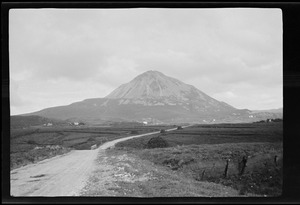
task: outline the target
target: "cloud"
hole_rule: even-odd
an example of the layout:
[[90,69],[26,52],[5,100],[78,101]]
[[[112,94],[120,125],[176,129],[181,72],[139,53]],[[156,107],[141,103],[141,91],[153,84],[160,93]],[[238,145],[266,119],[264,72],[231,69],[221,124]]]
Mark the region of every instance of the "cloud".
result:
[[[248,9],[244,8],[234,9],[141,9],[10,9],[9,36],[10,68],[10,76],[12,80],[12,86],[19,87],[18,89],[13,88],[14,104],[21,113],[21,105],[26,105],[25,101],[20,101],[26,99],[36,105],[36,109],[60,104],[67,104],[74,100],[80,100],[93,97],[103,97],[120,85],[131,80],[137,75],[148,70],[158,70],[169,76],[174,77],[186,83],[191,84],[210,95],[237,107],[252,107],[256,109],[282,105],[282,17],[280,9]],[[260,100],[251,100],[256,98]]]
[[98,71],[96,76],[97,80],[100,80],[102,84],[105,84],[111,86],[115,88],[123,84],[128,82],[141,73],[135,69],[137,65],[136,62],[130,59],[117,57],[118,56],[112,56],[107,59],[107,65],[100,68]]
[[[99,66],[105,64],[106,53],[101,50],[101,48],[97,47],[97,43],[88,30],[83,25],[75,23],[74,19],[65,20],[62,16],[60,20],[58,16],[50,16],[46,18],[47,15],[40,11],[37,13],[35,18],[33,18],[35,12],[31,11],[32,12],[25,12],[25,14],[29,13],[32,21],[28,21],[28,19],[18,18],[19,22],[12,24],[12,31],[10,47],[11,52],[14,52],[12,62],[18,61],[17,65],[12,64],[12,69],[28,70],[32,71],[34,78],[51,79],[63,77],[65,78],[77,80],[83,80],[86,78],[90,78],[97,70]],[[17,35],[18,33],[22,33],[22,35]]]
[[219,92],[216,92],[211,95],[215,99],[223,101],[237,108],[242,109],[250,109],[254,110],[258,108],[261,109],[279,108],[282,107],[283,101],[283,93],[282,86],[266,87],[262,87],[245,83],[240,83],[233,86],[229,86],[225,89],[220,89]]

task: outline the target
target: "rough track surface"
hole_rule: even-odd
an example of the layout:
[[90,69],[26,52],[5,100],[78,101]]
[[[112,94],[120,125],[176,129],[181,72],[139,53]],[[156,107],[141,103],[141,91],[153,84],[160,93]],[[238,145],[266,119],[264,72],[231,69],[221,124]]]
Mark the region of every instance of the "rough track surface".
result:
[[[91,150],[74,150],[64,155],[58,156],[19,168],[11,171],[11,196],[78,196],[81,190],[85,185],[96,166],[96,160],[99,152],[105,154],[104,150],[108,148],[113,147],[116,143],[130,139],[158,133],[158,131],[156,132],[148,133],[119,139],[107,142],[97,149]],[[166,131],[176,130],[173,128]]]

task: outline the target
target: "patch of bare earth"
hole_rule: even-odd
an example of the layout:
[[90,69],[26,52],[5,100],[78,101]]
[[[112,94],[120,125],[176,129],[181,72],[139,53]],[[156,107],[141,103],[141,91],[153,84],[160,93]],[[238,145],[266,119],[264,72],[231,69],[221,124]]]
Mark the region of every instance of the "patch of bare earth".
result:
[[88,180],[85,187],[81,190],[80,195],[83,196],[118,196],[141,197],[216,197],[239,196],[238,191],[222,185],[213,183],[196,181],[188,178],[181,174],[161,166],[155,164],[147,160],[143,160],[133,154],[120,150],[112,149],[110,150],[101,150],[98,155],[96,168]]

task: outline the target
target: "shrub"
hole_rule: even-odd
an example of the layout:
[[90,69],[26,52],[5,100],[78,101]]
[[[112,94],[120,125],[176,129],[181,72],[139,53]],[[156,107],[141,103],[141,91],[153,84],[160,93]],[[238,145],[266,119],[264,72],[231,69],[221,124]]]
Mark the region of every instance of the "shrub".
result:
[[158,137],[154,137],[150,139],[146,145],[146,148],[150,149],[155,148],[163,148],[168,147],[168,143],[160,136],[156,136]]
[[133,130],[129,133],[134,134],[138,134],[138,131],[137,130]]
[[30,144],[35,144],[37,143],[33,140],[28,140],[27,143]]
[[163,128],[162,130],[161,128],[160,133],[166,133],[166,132]]
[[88,142],[95,141],[95,137],[91,137],[86,141]]

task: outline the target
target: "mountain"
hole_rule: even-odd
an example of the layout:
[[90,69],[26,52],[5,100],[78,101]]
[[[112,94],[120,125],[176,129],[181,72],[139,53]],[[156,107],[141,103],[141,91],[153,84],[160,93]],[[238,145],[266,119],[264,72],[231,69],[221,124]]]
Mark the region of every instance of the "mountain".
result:
[[278,109],[262,110],[251,110],[251,114],[253,114],[257,117],[255,118],[260,118],[264,120],[265,119],[272,119],[281,118],[282,120],[283,116],[283,108],[278,108]]
[[174,78],[169,77],[158,71],[148,71],[139,75],[129,82],[120,86],[104,98],[87,99],[80,102],[76,102],[69,105],[49,108],[29,114],[58,119],[65,120],[83,121],[93,123],[100,123],[110,121],[134,121],[141,122],[146,121],[150,123],[180,123],[187,122],[192,123],[215,122],[235,122],[254,121],[255,115],[250,115],[252,111],[245,109],[237,109],[223,102],[218,101],[191,85],[186,84]]
[[174,78],[169,77],[160,72],[156,71],[148,71],[138,76],[128,83],[122,85],[107,96],[105,97],[114,99],[119,98],[125,98],[134,99],[143,98],[141,99],[149,98],[156,99],[165,97],[182,101],[195,100],[199,100],[210,101],[215,103],[219,103],[217,101],[210,97],[193,86],[184,83]]
[[148,71],[138,76],[128,83],[122,85],[109,94],[106,98],[111,99],[127,99],[124,101],[120,101],[120,104],[125,104],[129,103],[142,104],[149,106],[179,105],[183,106],[187,110],[198,110],[207,111],[211,108],[211,111],[234,110],[235,108],[223,102],[220,102],[210,97],[204,93],[193,86],[184,83],[176,79],[166,76],[160,72],[156,71]]

